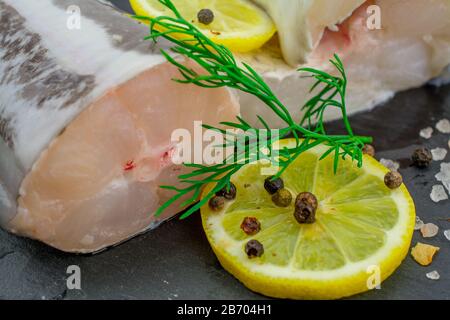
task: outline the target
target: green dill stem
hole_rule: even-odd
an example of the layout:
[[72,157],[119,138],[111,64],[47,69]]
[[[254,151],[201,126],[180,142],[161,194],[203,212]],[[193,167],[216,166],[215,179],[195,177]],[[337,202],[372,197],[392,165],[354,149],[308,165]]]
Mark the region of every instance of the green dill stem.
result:
[[[182,64],[165,51],[161,51],[168,61],[178,68],[183,78],[175,80],[181,83],[190,83],[207,88],[230,87],[256,96],[282,120],[288,125],[281,129],[277,138],[268,137],[269,154],[273,154],[272,147],[274,143],[290,134],[296,139],[296,147],[279,150],[280,158],[274,160],[271,156],[265,157],[280,168],[277,177],[302,153],[320,144],[325,144],[330,148],[321,156],[321,160],[334,152],[334,170],[337,170],[340,158],[350,157],[358,162],[358,166],[362,166],[362,145],[373,142],[371,137],[355,136],[347,116],[345,99],[347,80],[342,62],[336,54],[330,61],[339,72],[340,76],[333,76],[323,71],[310,68],[302,68],[298,71],[309,72],[316,81],[310,92],[323,85],[319,92],[302,106],[305,113],[300,124],[296,123],[287,108],[272,91],[259,74],[246,64],[239,65],[230,50],[223,46],[216,44],[203,34],[192,24],[184,19],[170,0],[159,0],[159,2],[171,10],[175,17],[162,16],[155,18],[136,16],[134,18],[150,22],[150,35],[145,39],[155,41],[159,38],[164,38],[176,45],[171,50],[196,62],[205,70],[206,74],[200,74]],[[193,192],[192,196],[183,202],[182,206],[193,204],[181,217],[185,218],[207,203],[214,194],[225,186],[229,187],[231,176],[244,166],[247,160],[253,159],[254,142],[244,142],[249,149],[242,153],[236,152],[227,159],[233,161],[211,166],[195,164],[184,164],[194,170],[179,176],[180,182],[187,184],[186,188],[177,188],[170,186],[162,186],[177,193],[159,208],[155,215],[160,214],[170,205],[184,196]],[[330,135],[326,134],[323,118],[325,111],[329,107],[340,108],[347,135]],[[253,130],[258,134],[260,129],[253,127],[242,118],[237,117],[238,123],[224,122],[221,124],[246,131]],[[211,191],[194,205],[196,199],[205,185],[215,183]],[[225,130],[204,124],[204,128],[226,134]],[[257,117],[266,130],[270,131],[269,125],[261,116]],[[314,116],[317,121],[316,127],[312,126]],[[304,122],[308,122],[308,128],[303,127]],[[334,99],[339,93],[340,101]]]

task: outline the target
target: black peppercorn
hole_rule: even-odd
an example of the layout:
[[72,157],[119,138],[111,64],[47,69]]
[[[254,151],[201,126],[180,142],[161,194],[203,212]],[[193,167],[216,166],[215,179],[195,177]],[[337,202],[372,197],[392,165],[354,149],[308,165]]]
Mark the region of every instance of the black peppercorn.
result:
[[205,25],[207,25],[211,24],[214,20],[214,14],[212,10],[208,9],[202,9],[198,12],[197,17],[199,22]]
[[315,209],[308,203],[307,203],[300,201],[300,202],[296,203],[295,207],[294,216],[298,223],[303,224],[311,224],[315,222],[315,217],[316,209]]
[[234,200],[236,197],[236,187],[231,181],[230,183],[228,191],[226,186],[220,190],[216,193],[216,196],[221,196],[228,200]]
[[365,144],[363,148],[362,149],[363,154],[365,154],[369,155],[373,157],[375,156],[375,149],[372,145],[368,144]]
[[250,259],[253,258],[262,256],[262,255],[264,252],[264,248],[262,244],[259,241],[255,240],[251,240],[247,242],[245,246],[245,251],[247,255]]
[[300,203],[301,202],[308,204],[315,210],[317,209],[318,205],[318,201],[315,195],[309,192],[301,192],[296,198],[295,203],[296,205]]
[[214,211],[219,211],[223,209],[225,205],[225,198],[220,196],[213,196],[209,201],[209,207]]
[[272,195],[276,193],[279,190],[283,188],[284,188],[284,183],[282,179],[280,178],[275,178],[275,180],[273,176],[266,178],[264,184],[264,188]]
[[287,207],[291,204],[292,200],[292,196],[291,192],[286,189],[283,188],[279,190],[272,196],[272,200],[277,206],[282,207]]
[[385,175],[384,180],[386,186],[391,189],[395,189],[399,187],[400,187],[403,182],[402,177],[399,172],[394,171],[390,171]]
[[253,235],[257,234],[260,230],[261,229],[261,225],[257,218],[253,217],[246,217],[241,224],[241,229],[248,235]]
[[424,168],[428,167],[432,160],[432,155],[430,151],[426,148],[420,148],[416,150],[415,150],[411,158],[412,161],[415,166],[419,168]]

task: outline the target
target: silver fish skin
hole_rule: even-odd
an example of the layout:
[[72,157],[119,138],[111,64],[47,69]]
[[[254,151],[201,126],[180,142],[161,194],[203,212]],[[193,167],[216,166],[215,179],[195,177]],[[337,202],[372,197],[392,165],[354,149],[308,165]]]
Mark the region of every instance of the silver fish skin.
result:
[[[171,162],[173,150],[170,131],[176,128],[190,128],[197,119],[215,125],[222,120],[232,120],[239,112],[239,105],[234,93],[227,89],[209,90],[191,85],[176,84],[172,79],[180,74],[161,54],[159,50],[170,47],[167,42],[162,41],[157,44],[144,40],[149,31],[147,27],[103,2],[94,0],[0,0],[0,214],[1,224],[10,231],[42,241],[61,250],[73,252],[94,252],[118,243],[146,230],[175,215],[181,208],[176,207],[160,217],[154,217],[155,209],[167,199],[168,194],[158,189],[160,184],[176,184],[181,169]],[[112,128],[118,132],[126,128],[131,140],[120,147],[120,141],[112,145],[106,138],[105,143],[118,153],[132,145],[136,163],[132,162],[129,169],[123,169],[129,159],[118,157],[116,164],[101,177],[109,180],[97,191],[79,196],[84,191],[77,189],[77,182],[62,185],[64,179],[82,179],[82,175],[74,169],[64,169],[71,160],[84,157],[94,163],[111,161],[98,151],[98,137]],[[84,136],[97,143],[94,152],[64,151],[69,137],[73,137],[75,128]],[[55,153],[67,152],[67,161],[53,162]],[[86,126],[91,117],[105,128],[93,128]],[[100,115],[103,108],[109,108],[121,116]],[[66,197],[70,187],[79,192],[76,199]],[[161,124],[159,139],[154,138],[151,130]],[[139,100],[141,96],[153,101],[150,106]],[[151,86],[142,85],[146,80],[153,81]],[[92,129],[95,133],[90,136],[85,132]],[[118,133],[114,139],[121,140],[122,136]],[[59,178],[58,170],[62,170],[63,178]],[[173,99],[166,106],[165,99]],[[146,125],[146,121],[153,121],[152,125]]]
[[[16,213],[16,200],[21,181],[42,152],[49,144],[86,106],[108,90],[141,72],[144,66],[148,68],[164,61],[158,50],[143,40],[147,30],[122,14],[95,1],[75,0],[41,0],[37,1],[17,0],[0,0],[0,7],[0,155],[0,210],[3,219],[10,219]],[[80,29],[68,27],[74,8],[80,10]]]

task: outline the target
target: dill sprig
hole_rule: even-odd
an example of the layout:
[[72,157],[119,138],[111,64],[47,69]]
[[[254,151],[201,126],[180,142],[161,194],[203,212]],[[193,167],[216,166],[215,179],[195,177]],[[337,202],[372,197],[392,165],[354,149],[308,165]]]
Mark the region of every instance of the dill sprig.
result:
[[[134,16],[134,18],[149,22],[150,33],[146,40],[158,41],[161,37],[175,44],[170,50],[174,53],[188,58],[196,62],[206,73],[202,74],[184,65],[162,48],[161,52],[167,60],[178,68],[182,78],[174,80],[180,83],[191,84],[207,88],[229,87],[251,94],[257,97],[285,123],[284,127],[278,131],[278,135],[268,135],[266,145],[269,149],[262,153],[258,146],[258,137],[262,129],[270,133],[270,126],[262,117],[258,117],[263,129],[255,128],[239,116],[236,122],[222,122],[220,125],[240,130],[246,136],[243,138],[236,134],[230,139],[228,132],[221,128],[205,124],[204,128],[217,131],[225,135],[224,147],[235,146],[235,152],[221,163],[210,166],[185,162],[184,166],[191,168],[191,172],[179,176],[179,180],[184,187],[160,186],[176,193],[156,211],[157,216],[171,205],[185,196],[190,197],[180,204],[180,208],[192,205],[180,218],[183,219],[195,212],[204,205],[219,191],[230,186],[230,178],[243,166],[254,159],[264,159],[279,167],[276,177],[280,176],[293,161],[306,151],[320,144],[325,144],[328,148],[320,159],[323,159],[334,152],[334,170],[337,170],[339,160],[349,156],[362,166],[362,149],[365,143],[371,143],[371,137],[354,136],[346,111],[345,99],[347,80],[343,64],[336,54],[330,61],[337,70],[338,75],[334,76],[325,72],[311,68],[301,68],[298,72],[305,72],[316,80],[310,92],[317,92],[302,108],[305,113],[301,123],[296,123],[288,110],[256,71],[246,63],[238,63],[230,50],[224,46],[215,43],[184,18],[170,0],[158,0],[173,13],[173,17],[165,16],[154,17]],[[346,131],[346,135],[330,135],[326,133],[323,117],[325,110],[330,107],[340,108]],[[277,157],[272,148],[278,140],[288,136],[294,137],[296,142],[295,147],[277,150]],[[202,191],[207,184],[215,184],[212,189],[198,201]],[[334,98],[339,97],[339,101]]]

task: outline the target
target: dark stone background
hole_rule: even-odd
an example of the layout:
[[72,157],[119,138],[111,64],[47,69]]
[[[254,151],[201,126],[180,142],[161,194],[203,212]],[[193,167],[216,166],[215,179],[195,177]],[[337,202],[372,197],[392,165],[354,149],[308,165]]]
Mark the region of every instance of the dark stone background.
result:
[[[35,241],[17,237],[0,229],[0,299],[259,299],[263,297],[248,290],[222,268],[213,254],[202,230],[198,213],[185,221],[172,220],[153,231],[133,239],[121,245],[94,256],[86,256],[66,254]],[[430,141],[419,138],[419,129],[433,125],[442,118],[450,118],[450,86],[439,88],[426,86],[398,94],[394,99],[370,112],[359,114],[350,118],[357,134],[374,136],[378,157],[401,160],[404,180],[415,200],[418,215],[426,222],[432,222],[440,226],[440,232],[435,238],[423,240],[418,230],[414,235],[413,244],[420,241],[442,247],[430,267],[421,267],[409,255],[395,273],[382,284],[383,288],[352,297],[356,299],[450,299],[450,242],[445,239],[442,231],[450,228],[450,209],[449,200],[434,204],[429,197],[431,187],[435,182],[434,176],[439,170],[439,163],[435,161],[429,169],[420,171],[408,165],[407,159],[417,146],[422,145],[432,148],[439,146],[446,148],[450,135],[435,133]],[[66,290],[66,270],[69,265],[79,265],[82,273],[82,290]],[[425,273],[438,269],[441,276],[440,281],[427,280]],[[339,129],[339,123],[332,123],[333,128]],[[445,160],[450,162],[450,153]]]

